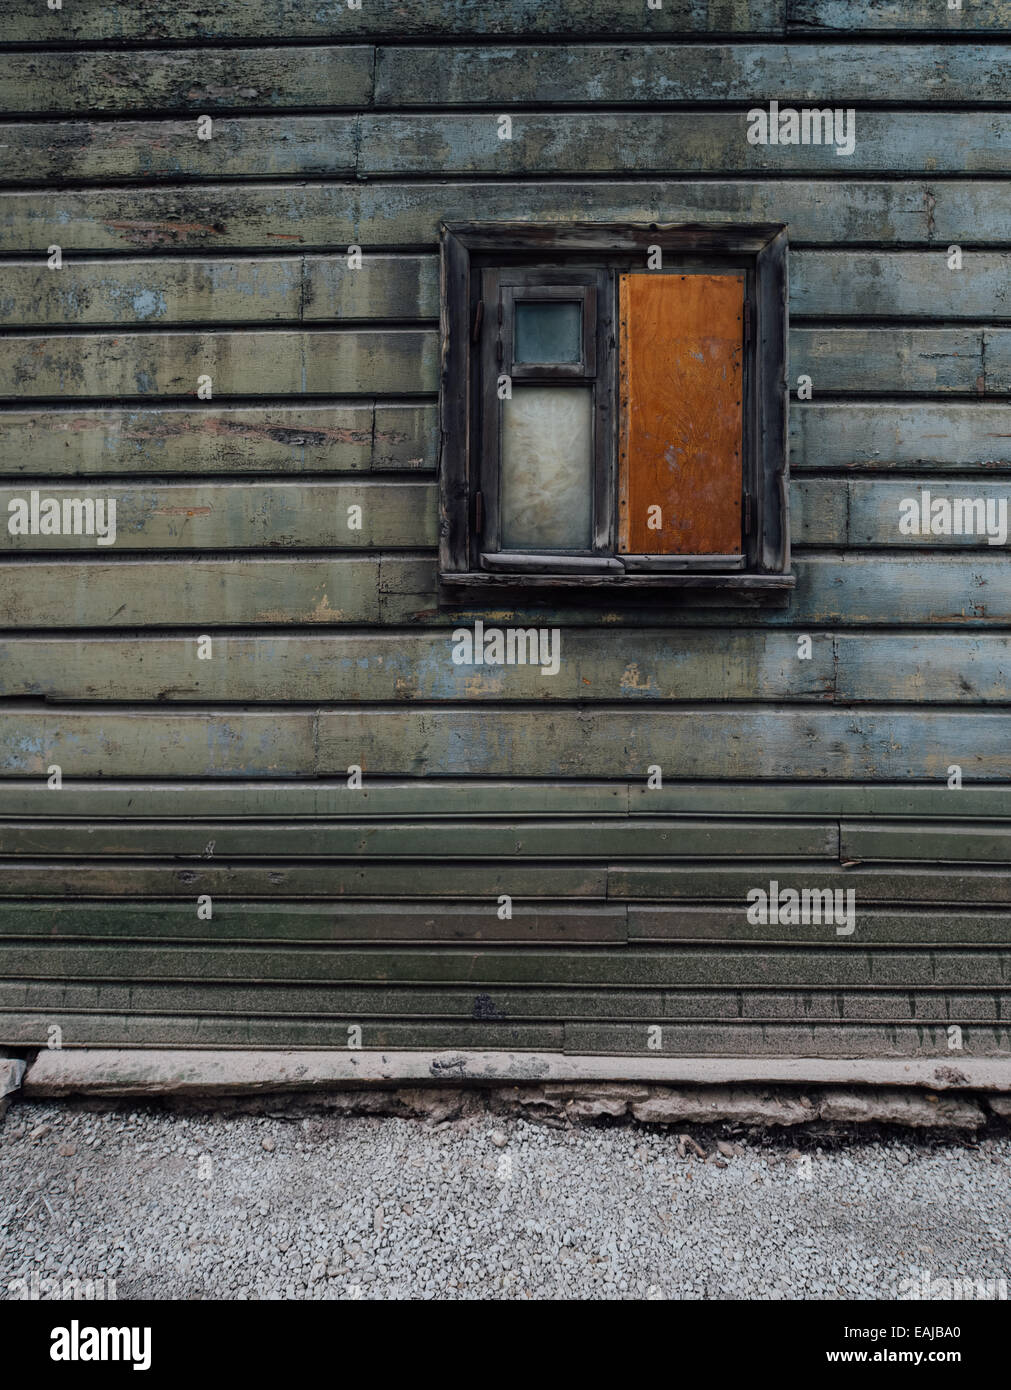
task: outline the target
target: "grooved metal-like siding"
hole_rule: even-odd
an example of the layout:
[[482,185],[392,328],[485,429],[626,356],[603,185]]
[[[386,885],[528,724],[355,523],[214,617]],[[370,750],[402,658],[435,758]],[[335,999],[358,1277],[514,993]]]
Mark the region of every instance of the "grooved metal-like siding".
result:
[[[29,497],[116,500],[117,538],[0,532],[0,1046],[89,1045],[344,1047],[357,1025],[365,1048],[499,1049],[643,1056],[994,1057],[1011,1051],[1011,563],[985,536],[901,532],[906,500],[977,498],[996,515],[1011,491],[1011,5],[1003,0],[742,0],[502,0],[369,0],[357,11],[341,0],[182,0],[169,7],[7,0],[0,57],[0,522]],[[656,599],[440,608],[437,581],[438,225],[479,220],[789,223],[791,532],[797,587],[786,607],[667,606]],[[560,669],[454,665],[452,632],[475,622],[561,629]],[[750,144],[747,111],[770,103],[854,111],[855,147]],[[748,912],[755,891],[853,894],[855,927]]]

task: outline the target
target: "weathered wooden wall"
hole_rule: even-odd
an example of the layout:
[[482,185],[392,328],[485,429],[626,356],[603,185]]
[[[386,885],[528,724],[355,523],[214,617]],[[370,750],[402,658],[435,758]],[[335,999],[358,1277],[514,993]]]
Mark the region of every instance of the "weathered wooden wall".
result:
[[[362,0],[184,0],[158,7],[107,0],[6,0],[0,59],[0,507],[29,492],[116,497],[118,540],[0,537],[0,1045],[93,1044],[344,1046],[357,1023],[365,1046],[647,1053],[646,1025],[661,1023],[664,1054],[945,1056],[957,1022],[966,1056],[1011,1051],[1011,569],[1006,548],[959,536],[927,542],[897,534],[898,501],[918,491],[999,498],[1011,492],[1011,12],[1008,0],[796,0],[621,0]],[[765,612],[634,603],[440,611],[436,587],[437,226],[443,220],[788,221],[791,232],[791,378],[811,374],[815,399],[791,405],[792,527],[798,588],[788,608]],[[450,661],[452,628],[474,619],[562,627],[562,669],[459,668]],[[857,109],[857,148],[751,146],[744,137],[746,108],[771,101]],[[745,894],[775,879],[785,886],[855,889],[858,929],[748,924]],[[350,503],[364,507],[361,532],[340,525]],[[648,765],[664,767],[664,789],[645,789]],[[198,375],[212,376],[214,400],[196,401]],[[349,764],[365,768],[364,790],[345,786]],[[498,140],[499,113],[513,115],[513,140]],[[213,116],[213,139],[197,140],[197,116]],[[363,246],[363,269],[346,269],[350,244]],[[514,917],[498,920],[499,894],[514,898]]]

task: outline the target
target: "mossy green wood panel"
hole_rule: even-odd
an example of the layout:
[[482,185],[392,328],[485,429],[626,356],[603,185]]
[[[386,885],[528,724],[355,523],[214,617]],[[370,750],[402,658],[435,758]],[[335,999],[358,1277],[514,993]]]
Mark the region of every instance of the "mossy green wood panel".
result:
[[939,826],[913,822],[845,822],[841,829],[841,853],[844,860],[877,861],[988,862],[1011,863],[1011,821],[1003,823],[969,822]]
[[[671,1022],[663,1026],[660,1049],[648,1050],[647,1023],[565,1023],[565,1052],[572,1055],[697,1057],[701,1056],[746,1057],[904,1058],[909,1057],[936,1058],[940,1072],[949,1071],[953,1065],[946,1026],[878,1024],[853,1024],[842,1027],[839,1022],[762,1024],[724,1022],[706,1025]],[[1011,1048],[1011,1029],[1004,1025],[990,1026],[983,1024],[963,1029],[963,1053],[974,1057],[1006,1056]]]
[[[102,941],[179,941],[277,943],[502,943],[518,947],[549,943],[570,947],[666,941],[838,947],[835,923],[750,923],[744,901],[733,905],[579,903],[515,903],[512,917],[505,922],[487,906],[454,902],[255,902],[215,901],[213,921],[198,920],[192,901],[0,901],[0,938]],[[1011,935],[1011,913],[988,907],[965,910],[933,906],[882,908],[860,906],[858,924],[861,947],[889,946],[943,948],[962,946],[1007,948]]]
[[[221,1017],[196,1014],[164,1015],[85,1013],[60,1013],[63,1046],[70,1048],[83,1046],[201,1048],[346,1049],[349,1045],[349,1028],[361,1022],[351,1017],[336,1020],[331,1017]],[[557,1053],[562,1050],[564,1025],[505,1021],[431,1022],[401,1021],[394,1018],[363,1023],[360,1046],[368,1050],[418,1050],[440,1054],[453,1049],[522,1051]],[[52,1012],[0,1012],[0,1036],[7,1047],[46,1047],[52,1023]]]
[[318,713],[318,770],[332,773],[358,762],[371,773],[396,774],[411,766],[428,775],[645,776],[649,765],[660,765],[667,776],[679,778],[946,778],[952,762],[961,764],[965,780],[1008,780],[1011,775],[1011,713],[989,711],[958,712],[866,710],[854,715],[843,710],[719,708],[540,710],[452,709]]
[[614,865],[608,870],[608,893],[615,899],[663,901],[680,899],[718,901],[729,899],[743,906],[751,889],[777,881],[781,891],[790,888],[800,891],[811,889],[854,890],[858,926],[853,939],[859,941],[859,916],[865,906],[876,904],[949,903],[962,912],[971,905],[1011,908],[1011,876],[1004,867],[986,866],[922,865],[894,866],[825,864],[817,866],[801,863],[766,862],[746,868],[721,864],[697,865]]
[[483,180],[362,184],[354,182],[184,184],[163,188],[153,185],[61,190],[58,201],[47,191],[0,191],[0,252],[41,256],[54,241],[74,252],[338,250],[355,243],[371,249],[436,244],[441,221],[504,220],[564,222],[578,219],[641,222],[789,222],[791,245],[847,243],[932,246],[943,252],[951,241],[1007,248],[1006,181],[952,178],[863,180],[837,176],[832,179],[799,181],[746,176],[696,181],[617,177],[588,180]]
[[9,411],[0,416],[7,448],[0,462],[3,476],[194,474],[287,474],[433,469],[437,454],[437,409],[434,403],[402,404],[362,401],[331,405],[305,403],[274,407],[237,408],[209,403],[192,409],[177,405],[127,409],[65,408]]
[[502,893],[516,899],[588,898],[601,902],[606,896],[607,869],[601,865],[561,863],[476,863],[445,858],[433,862],[403,861],[360,864],[324,863],[301,865],[279,861],[260,865],[193,863],[183,867],[158,864],[108,863],[39,865],[10,860],[0,884],[0,896],[14,899],[62,896],[183,898],[195,905],[197,895],[284,900],[293,897],[368,899],[445,899],[449,891],[455,899],[485,901],[490,915],[497,915]]
[[[173,112],[214,113],[218,111],[297,107],[358,108],[370,105],[373,87],[374,51],[370,45],[276,46],[269,47],[105,50],[19,51],[0,54],[0,108],[9,116],[40,113],[91,116],[101,113]],[[70,0],[64,12],[69,20]]]
[[957,10],[933,0],[787,0],[788,28],[806,33],[833,32],[859,33],[866,30],[878,36],[883,32],[929,31],[948,34],[986,32],[1011,33],[1011,3],[1007,0],[961,0]]
[[[181,258],[94,260],[67,259],[58,276],[41,260],[0,264],[0,323],[19,328],[107,326],[152,327],[180,324],[240,324],[364,320],[435,320],[438,316],[438,263],[436,255],[391,255],[366,253],[359,268],[349,268],[347,256],[209,259]],[[793,317],[962,319],[976,321],[1011,317],[1011,254],[975,251],[963,264],[964,276],[949,270],[946,251],[884,252],[820,252],[799,250],[791,256],[790,312]]]
[[[339,329],[300,331],[247,329],[240,331],[59,334],[48,336],[20,334],[0,338],[0,397],[21,404],[31,398],[196,398],[199,377],[208,376],[218,396],[390,394],[399,396],[437,391],[438,334],[430,329]],[[797,328],[790,334],[790,374],[811,374],[815,392],[872,394],[935,393],[981,394],[990,382],[984,375],[983,331],[964,328]],[[998,356],[991,389],[998,389],[1005,370],[1011,375],[1011,353],[992,331]]]
[[[839,852],[839,831],[835,822],[656,819],[649,822],[552,819],[518,824],[513,821],[407,821],[359,823],[239,824],[204,822],[198,824],[47,821],[27,824],[0,823],[0,854],[39,858],[58,856],[170,857],[184,859],[209,857],[270,859],[415,857],[437,860],[451,843],[455,858],[563,859],[593,860],[610,857],[680,859],[711,855],[720,858],[751,857],[750,835],[758,836],[765,854],[791,858],[836,856]],[[982,844],[996,845],[998,836],[977,833],[977,838],[966,837],[966,858],[999,858],[974,852]],[[944,842],[944,832],[934,834],[938,843]]]
[[1011,98],[1011,48],[994,41],[956,46],[925,44],[885,45],[783,43],[586,45],[518,45],[508,48],[463,45],[380,47],[376,58],[375,103],[378,107],[488,105],[511,111],[522,105],[578,106],[677,103],[768,102],[773,93],[784,107],[789,101],[855,105],[868,101],[919,106],[936,101],[966,106]]
[[[834,922],[803,924],[749,923],[746,907],[705,907],[693,905],[630,905],[626,911],[629,942],[675,941],[748,942],[812,946],[816,944],[839,944]],[[861,905],[857,924],[861,947],[874,947],[882,945],[936,947],[967,945],[1006,948],[1011,939],[1011,914],[985,907],[970,911],[921,906],[914,910],[898,908],[865,908]]]
[[645,777],[633,781],[536,781],[485,779],[374,779],[370,776],[361,787],[348,787],[348,779],[212,781],[118,781],[113,778],[64,780],[57,801],[44,780],[0,779],[0,816],[31,819],[174,818],[273,818],[297,822],[305,819],[378,816],[483,817],[670,815],[735,816],[894,816],[948,820],[1011,818],[1011,784],[966,783],[953,794],[946,781],[933,783],[801,782],[795,784],[667,781],[660,787],[649,787]]
[[[1011,785],[980,785],[967,781],[957,791],[947,786],[947,779],[930,785],[905,782],[886,785],[843,783],[777,785],[731,781],[716,783],[667,782],[660,788],[650,788],[642,778],[628,786],[629,809],[632,815],[667,814],[733,814],[736,808],[750,814],[872,816],[938,817],[944,820],[1011,817]],[[30,805],[40,805],[38,794],[30,804],[15,787],[0,783],[0,806],[5,814],[20,814]],[[100,804],[122,808],[126,788],[116,798]],[[77,803],[83,806],[88,793],[82,788]]]
[[516,1022],[545,1021],[668,1019],[699,1023],[724,1019],[737,1022],[834,1021],[843,1026],[862,1022],[903,1024],[998,1023],[1007,1017],[1011,996],[994,991],[953,994],[941,991],[862,991],[826,989],[797,991],[639,990],[633,991],[492,987],[490,992],[432,987],[418,990],[396,987],[386,990],[355,986],[223,985],[184,983],[58,983],[33,981],[0,983],[0,1014],[28,1010],[128,1012],[139,1014],[203,1012],[224,1016],[242,1014],[269,1017],[336,1016],[372,1021],[386,1017],[456,1020],[476,1017]]
[[[34,982],[25,984],[0,982],[0,1011],[52,1008],[58,1011],[100,1009],[106,1013],[127,1011],[136,1014],[207,1012],[226,1016],[240,1014],[274,1017],[334,1016],[373,1022],[391,1018],[454,1022],[483,1018],[516,1023],[537,1021],[553,1024],[564,1019],[601,1019],[651,1017],[679,1007],[677,995],[668,1002],[659,990],[613,991],[496,988],[492,991],[429,987],[420,989],[325,985],[234,984],[228,986],[170,982],[132,985]],[[692,1013],[693,996],[686,996],[682,1017],[741,1017],[735,994],[708,992]],[[978,1016],[998,1018],[998,1000],[992,995],[979,995]],[[916,1017],[911,1004],[899,999],[889,1015],[886,995],[881,1010],[884,1016]],[[937,1020],[939,1007],[926,1005],[922,1015]],[[763,1017],[759,1001],[748,1017]],[[816,1005],[807,1012],[820,1016]]]
[[150,550],[155,551],[216,551],[324,549],[336,551],[369,548],[434,548],[438,542],[437,498],[434,483],[418,482],[349,481],[307,484],[271,482],[129,486],[102,484],[103,511],[94,513],[106,535],[86,534],[9,534],[15,512],[23,521],[26,532],[31,526],[33,497],[40,510],[52,503],[61,517],[68,506],[94,506],[95,486],[50,488],[0,487],[0,515],[9,523],[0,534],[0,554],[40,551]]
[[[821,174],[841,171],[837,144],[750,144],[747,109],[732,111],[602,112],[518,111],[513,118],[511,139],[500,139],[497,113],[334,115],[214,118],[213,139],[197,140],[196,120],[9,123],[0,128],[0,179],[11,184],[106,182],[113,179],[209,181],[248,177],[391,178],[445,173],[508,176],[539,174],[697,174],[703,172]],[[845,173],[979,174],[1008,172],[1011,116],[992,112],[885,112],[863,109],[850,121]]]
[[7,946],[0,957],[0,975],[4,978],[198,981],[257,982],[324,982],[341,984],[434,985],[561,987],[592,986],[606,991],[626,987],[781,987],[998,988],[1006,983],[1011,959],[1006,952],[957,950],[916,952],[861,948],[805,950],[663,945],[571,951],[534,946],[522,951],[491,947],[315,948],[309,945],[287,951],[251,945],[214,947],[192,944],[141,945],[125,943],[31,942]]
[[963,403],[957,401],[904,403],[790,402],[790,470],[831,469],[874,471],[902,470],[929,474],[933,470],[990,470],[1011,471],[1011,404],[979,400]]
[[[554,675],[544,676],[539,663],[481,668],[454,664],[454,628],[444,632],[257,636],[229,634],[216,638],[211,661],[197,658],[198,637],[155,637],[7,638],[0,646],[0,698],[39,696],[59,700],[204,702],[225,700],[254,703],[433,700],[541,702],[611,700],[646,702],[669,699],[756,700],[822,700],[831,697],[836,667],[833,636],[813,633],[810,658],[802,661],[793,635],[750,630],[712,633],[666,628],[643,632],[569,630],[564,635],[564,657]],[[1008,660],[1007,639],[994,638],[989,647],[976,638],[977,680],[983,688],[993,664]],[[969,650],[970,639],[955,639],[951,651]],[[880,660],[887,661],[886,643],[879,640]]]
[[[951,1071],[947,1026],[848,1024],[729,1023],[723,1020],[710,1024],[668,1022],[663,1028],[663,1055],[677,1057],[762,1056],[935,1058],[942,1078]],[[346,1049],[351,1018],[336,1020],[325,1016],[283,1018],[69,1012],[59,1015],[64,1046],[153,1046],[184,1049],[207,1048]],[[457,1074],[453,1050],[493,1050],[656,1057],[657,1052],[648,1048],[647,1022],[538,1024],[523,1022],[404,1022],[395,1019],[364,1024],[361,1045],[368,1050],[411,1050],[436,1054],[433,1065],[443,1064],[447,1078]],[[46,1047],[52,1023],[52,1011],[3,1013],[0,1035],[7,1046]],[[963,1049],[972,1056],[1005,1056],[1011,1045],[1011,1032],[1003,1027],[981,1024],[963,1029]]]
[[288,0],[189,0],[162,10],[124,5],[121,0],[93,0],[87,5],[76,3],[59,14],[37,8],[33,0],[7,0],[5,41],[41,44],[83,40],[113,44],[140,39],[169,39],[199,44],[208,40],[315,38],[340,41],[365,36],[436,35],[448,39],[458,36],[520,36],[530,33],[570,35],[621,33],[636,37],[646,33],[746,33],[782,30],[785,22],[785,0],[666,0],[660,10],[650,10],[639,0],[556,0],[548,7],[540,0],[503,0],[493,5],[474,4],[473,0],[415,0],[410,5],[393,0],[367,0],[360,9],[351,10],[344,0],[317,0],[310,6]]
[[[413,903],[242,902],[216,901],[212,921],[198,919],[192,903],[173,901],[150,902],[121,900],[116,902],[10,903],[0,901],[0,937],[99,940],[177,940],[273,942],[288,944],[359,942],[500,942],[521,946],[552,941],[569,947],[583,943],[624,943],[627,939],[627,910],[624,905],[588,902],[574,905],[556,902],[533,906],[517,903],[509,920],[500,919],[497,909],[453,902]],[[964,944],[999,944],[967,927]]]
[[720,1020],[738,1022],[833,1021],[842,1027],[862,1022],[902,1024],[998,1023],[1007,1018],[1011,995],[997,991],[975,991],[965,994],[923,990],[879,991],[824,988],[799,991],[694,989],[686,990],[602,990],[496,986],[461,989],[428,986],[420,989],[329,985],[155,983],[0,981],[0,1014],[30,1010],[149,1014],[182,1014],[199,1011],[224,1016],[240,1014],[263,1017],[345,1017],[372,1022],[386,1018],[456,1021],[476,1018],[518,1023],[604,1020],[653,1021],[659,1018],[698,1023]]
[[200,377],[209,378],[216,396],[387,394],[400,396],[436,390],[438,334],[424,330],[337,330],[294,331],[249,329],[244,331],[105,334],[62,334],[54,337],[12,336],[0,339],[0,395],[22,405],[29,398],[197,398]]
[[438,319],[438,266],[436,256],[367,254],[357,269],[348,265],[348,256],[287,256],[234,259],[123,259],[112,261],[66,259],[59,275],[50,270],[43,259],[0,265],[0,323],[12,326],[87,325],[237,324],[363,320]]

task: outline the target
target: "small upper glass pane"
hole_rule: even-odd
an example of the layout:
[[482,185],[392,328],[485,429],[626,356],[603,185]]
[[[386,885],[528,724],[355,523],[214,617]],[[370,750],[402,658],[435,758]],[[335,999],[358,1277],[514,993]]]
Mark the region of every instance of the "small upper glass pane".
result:
[[515,306],[514,358],[517,363],[532,364],[579,363],[582,358],[581,346],[582,332],[582,304],[578,301],[551,301],[517,300]]

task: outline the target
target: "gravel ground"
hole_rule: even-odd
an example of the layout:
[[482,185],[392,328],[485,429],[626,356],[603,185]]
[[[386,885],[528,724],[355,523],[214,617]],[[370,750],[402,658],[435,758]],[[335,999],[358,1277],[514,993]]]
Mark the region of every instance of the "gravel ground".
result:
[[233,1299],[438,1298],[631,1298],[862,1299],[924,1296],[923,1279],[1006,1281],[967,1296],[1007,1297],[1011,1276],[1011,1140],[1005,1135],[972,1143],[908,1136],[840,1140],[694,1133],[707,1155],[679,1154],[677,1131],[621,1125],[558,1129],[510,1118],[480,1117],[436,1125],[388,1117],[197,1115],[144,1107],[96,1112],[54,1104],[17,1104],[0,1125],[0,1298],[61,1296],[41,1279],[115,1280],[115,1298]]

